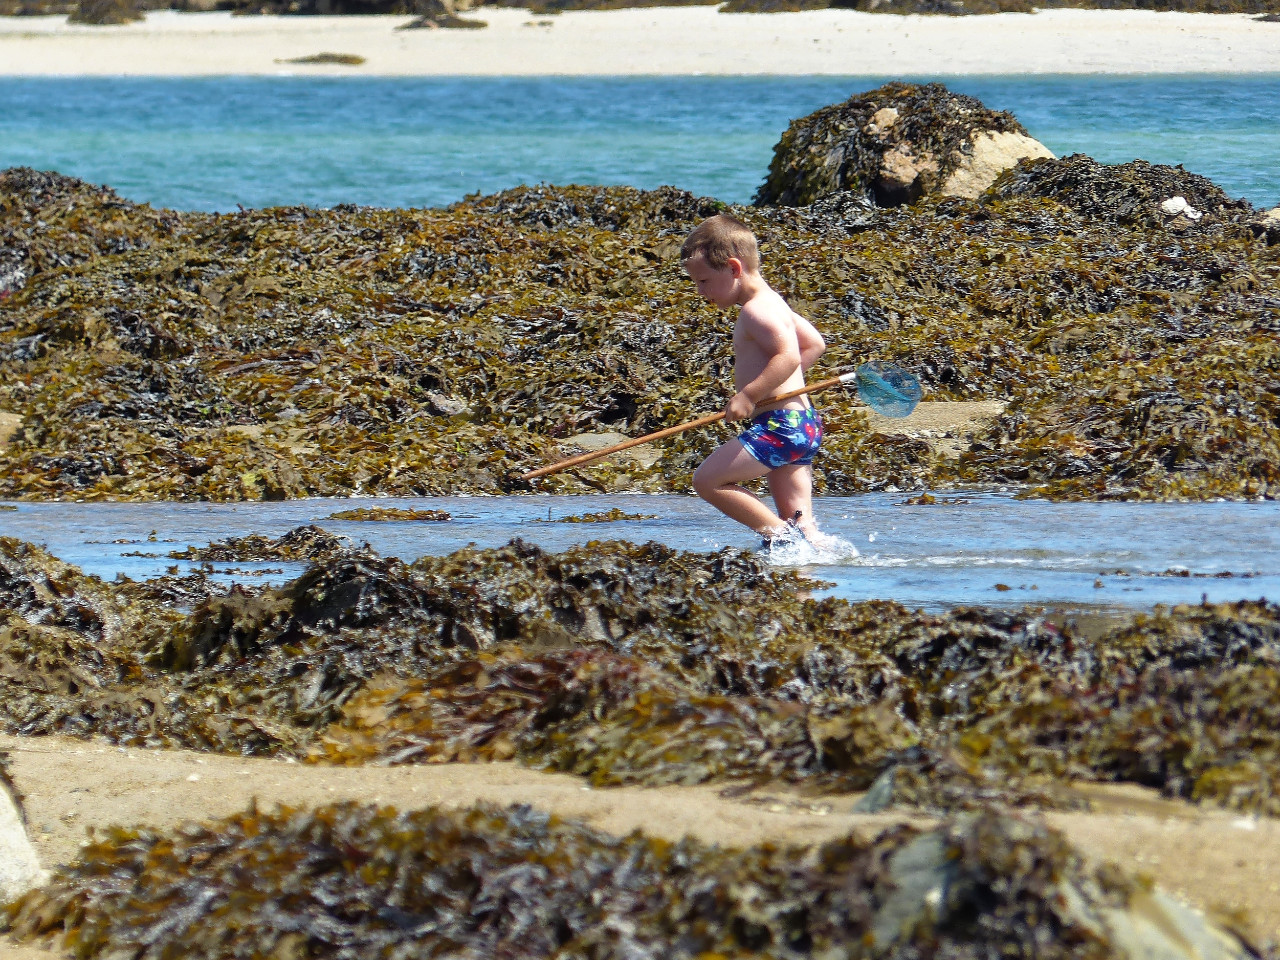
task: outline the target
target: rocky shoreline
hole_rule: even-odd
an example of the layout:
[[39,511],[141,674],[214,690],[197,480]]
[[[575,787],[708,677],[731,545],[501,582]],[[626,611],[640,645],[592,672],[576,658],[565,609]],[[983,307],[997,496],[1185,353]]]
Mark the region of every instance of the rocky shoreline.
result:
[[769,279],[827,335],[831,370],[875,358],[899,363],[919,375],[929,401],[1003,402],[1003,413],[949,452],[875,421],[846,399],[823,399],[829,434],[817,478],[820,493],[1015,484],[1033,495],[1069,499],[1251,499],[1277,496],[1280,426],[1280,213],[1258,211],[1191,172],[1137,162],[1109,167],[1081,155],[1048,159],[1014,119],[934,85],[891,84],[796,121],[782,138],[755,206],[732,207],[671,188],[523,187],[433,210],[271,208],[221,216],[151,209],[71,178],[19,168],[0,173],[0,363],[0,413],[7,441],[0,469],[0,498],[251,500],[359,494],[687,491],[691,470],[721,437],[714,430],[682,434],[661,444],[657,460],[609,460],[529,485],[519,475],[576,449],[568,438],[602,433],[643,434],[719,409],[730,377],[725,318],[695,300],[676,259],[682,237],[706,214],[730,208],[759,233]]
[[[528,806],[314,802],[269,811],[254,805],[195,826],[111,824],[0,915],[8,936],[82,956],[416,956],[426,952],[511,957],[758,956],[1275,958],[1240,914],[1204,919],[1127,865],[1092,862],[1036,813],[1095,810],[1096,787],[1137,786],[1269,825],[1280,809],[1280,607],[1264,601],[1186,606],[1084,621],[1054,611],[965,608],[934,616],[885,601],[813,600],[810,581],[731,549],[705,555],[606,541],[552,555],[521,541],[405,563],[303,527],[285,536],[213,544],[191,556],[304,560],[306,572],[280,587],[226,587],[202,575],[104,583],[23,542],[0,536],[0,728],[16,743],[54,742],[264,759],[313,771],[501,763],[570,775],[587,786],[802,791],[812,802],[857,791],[856,813],[904,818],[872,838],[853,832],[806,843],[718,847],[656,831],[620,836]],[[724,316],[694,302],[675,256],[689,227],[724,204],[671,189],[524,187],[434,210],[280,208],[217,216],[150,209],[71,178],[19,168],[0,175],[0,498],[262,500],[314,495],[536,492],[519,474],[605,432],[640,434],[721,406],[729,373]],[[1031,494],[1073,499],[1275,498],[1280,408],[1280,223],[1183,169],[1044,157],[1014,119],[937,86],[888,85],[797,121],[783,137],[756,206],[731,208],[760,233],[769,277],[827,333],[833,367],[876,357],[910,366],[936,401],[975,404],[974,432],[936,447],[844,402],[830,404],[822,492],[1016,483]],[[607,462],[544,481],[542,491],[680,490],[717,436],[681,434],[648,456]],[[0,756],[0,799],[22,804],[18,765]]]

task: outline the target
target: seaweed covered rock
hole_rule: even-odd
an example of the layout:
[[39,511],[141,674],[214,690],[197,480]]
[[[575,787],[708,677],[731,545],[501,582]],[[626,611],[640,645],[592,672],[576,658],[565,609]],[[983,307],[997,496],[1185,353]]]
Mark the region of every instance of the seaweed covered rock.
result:
[[66,628],[88,639],[110,644],[119,639],[125,629],[124,617],[119,606],[98,579],[84,576],[79,569],[59,561],[41,548],[6,537],[0,537],[0,612],[32,624]]
[[76,9],[76,0],[0,0],[0,16],[47,16],[68,15]]
[[990,110],[972,97],[952,93],[938,83],[918,85],[895,82],[828,107],[793,122],[775,147],[768,177],[756,193],[755,204],[807,205],[837,191],[852,190],[863,194],[881,206],[908,204],[930,195],[976,197],[1003,171],[1025,157],[1052,157],[1049,151],[1031,137],[1010,113]]
[[1135,160],[1126,164],[1104,165],[1081,153],[1060,159],[1031,159],[1004,173],[991,187],[987,199],[1010,199],[1020,197],[1039,197],[1053,199],[1089,219],[1148,229],[1164,228],[1179,231],[1238,221],[1253,213],[1248,201],[1230,199],[1214,182],[1181,168]]
[[227,6],[239,15],[321,15],[325,16],[348,15],[404,15],[418,13],[416,0],[230,0]]
[[837,708],[810,707],[760,698],[700,694],[637,660],[587,649],[514,661],[490,658],[465,661],[422,680],[373,683],[347,703],[341,719],[325,732],[311,760],[342,763],[423,763],[518,759],[530,765],[586,776],[594,785],[692,783],[729,779],[782,780],[797,779],[838,781],[848,788],[866,788],[891,759],[914,742],[912,731],[889,709],[850,704]]
[[123,199],[109,188],[91,185],[74,177],[23,167],[0,171],[0,299],[21,289],[31,278],[47,270],[143,248],[161,237],[172,236],[181,218],[170,211],[155,211]]
[[769,845],[745,849],[710,847],[689,839],[670,844],[636,832],[621,838],[523,806],[405,811],[344,804],[266,813],[253,809],[221,821],[165,833],[116,828],[82,849],[80,859],[9,909],[8,930],[15,938],[74,945],[87,958],[179,951],[186,957],[329,955],[465,955],[520,958],[674,956],[845,956],[870,960],[892,956],[1033,956],[1047,960],[1134,960],[1155,955],[1170,960],[1239,960],[1263,956],[1198,914],[1114,869],[1092,868],[1060,835],[1038,822],[992,813],[949,820],[929,830],[895,826],[869,841],[853,835],[810,848]]
[[168,553],[170,558],[196,560],[207,562],[256,562],[273,560],[317,562],[349,549],[350,545],[344,538],[338,537],[312,524],[296,528],[275,539],[256,534]]
[[433,29],[437,28],[454,29],[481,29],[487,26],[485,22],[477,19],[458,16],[458,5],[451,0],[414,0],[413,7],[417,17],[412,21],[396,29]]
[[166,584],[59,580],[63,592],[117,604],[123,628],[109,633],[61,615],[65,601],[18,587],[9,590],[0,613],[0,723],[8,732],[95,735],[117,743],[296,757],[341,764],[508,760],[577,774],[600,784],[788,781],[823,790],[869,789],[869,809],[900,805],[942,810],[974,809],[993,802],[1025,807],[1079,807],[1085,803],[1072,780],[1120,781],[1259,813],[1280,814],[1280,607],[1262,602],[1179,607],[1115,621],[1086,635],[1040,611],[1007,612],[976,608],[931,615],[886,602],[815,601],[802,595],[813,585],[734,551],[686,555],[661,546],[598,542],[555,555],[519,542],[405,564],[361,549],[331,554],[285,586],[186,598]]

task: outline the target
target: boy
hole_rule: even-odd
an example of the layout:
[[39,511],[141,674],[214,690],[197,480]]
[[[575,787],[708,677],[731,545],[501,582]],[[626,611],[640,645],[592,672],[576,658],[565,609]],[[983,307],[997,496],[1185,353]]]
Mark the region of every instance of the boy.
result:
[[[693,474],[694,489],[703,499],[761,535],[766,544],[780,536],[787,538],[797,527],[807,538],[817,535],[812,513],[812,460],[822,440],[822,423],[805,395],[781,403],[758,405],[772,397],[804,386],[804,375],[826,348],[822,337],[809,321],[793,311],[760,275],[757,243],[748,226],[728,215],[716,215],[703,222],[687,238],[681,250],[681,262],[700,295],[721,308],[740,307],[733,333],[735,394],[724,408],[726,423],[751,418],[740,436],[719,446]],[[741,483],[765,475],[777,512],[772,511]]]

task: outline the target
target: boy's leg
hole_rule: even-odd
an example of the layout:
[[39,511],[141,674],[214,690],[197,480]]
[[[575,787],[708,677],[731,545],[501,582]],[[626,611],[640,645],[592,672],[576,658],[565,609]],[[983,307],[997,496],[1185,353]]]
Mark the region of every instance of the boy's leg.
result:
[[736,439],[723,443],[698,467],[693,476],[693,485],[699,496],[731,518],[760,533],[776,530],[783,525],[781,520],[750,491],[739,484],[769,473],[768,468],[749,454],[740,441]]
[[798,523],[802,532],[811,539],[818,532],[814,521],[812,501],[813,472],[810,465],[786,465],[768,472],[768,487],[780,517],[790,521],[799,510],[801,514]]

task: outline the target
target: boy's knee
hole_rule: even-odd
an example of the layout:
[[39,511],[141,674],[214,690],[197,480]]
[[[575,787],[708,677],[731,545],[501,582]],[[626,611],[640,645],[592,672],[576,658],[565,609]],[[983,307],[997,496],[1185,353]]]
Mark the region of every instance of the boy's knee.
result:
[[721,485],[718,479],[711,476],[710,471],[706,470],[704,464],[695,470],[692,479],[692,483],[695,493],[703,499],[707,499]]

